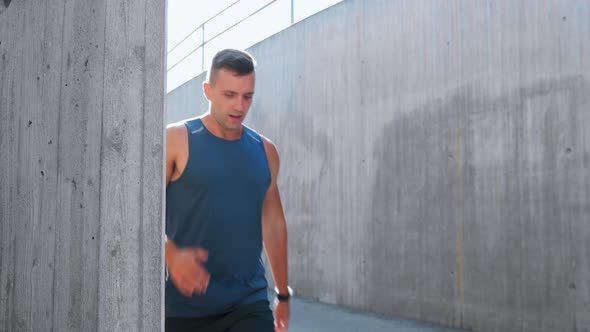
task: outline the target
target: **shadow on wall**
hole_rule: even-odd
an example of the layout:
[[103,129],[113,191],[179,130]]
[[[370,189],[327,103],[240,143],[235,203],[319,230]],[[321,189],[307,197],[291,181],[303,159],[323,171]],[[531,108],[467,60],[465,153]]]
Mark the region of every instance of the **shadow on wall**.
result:
[[11,2],[11,0],[1,0],[0,5],[0,14],[6,9],[8,8]]
[[[520,242],[528,236],[522,229],[550,228],[559,217],[554,214],[563,209],[552,193],[557,185],[555,178],[560,164],[576,164],[580,167],[589,156],[580,154],[574,143],[579,139],[584,108],[590,104],[590,84],[581,77],[570,77],[560,80],[544,80],[492,97],[467,86],[452,92],[445,97],[398,116],[386,126],[374,154],[381,157],[373,192],[374,212],[369,230],[373,245],[369,254],[376,263],[368,267],[369,298],[378,298],[382,289],[394,289],[388,304],[396,314],[407,315],[430,311],[416,299],[432,300],[429,304],[447,310],[441,320],[456,326],[462,326],[466,302],[480,304],[488,300],[500,306],[518,302],[520,283],[544,283],[542,278],[508,282],[508,299],[493,293],[464,298],[465,291],[469,292],[477,276],[464,276],[465,264],[485,276],[488,271],[484,262],[506,262],[501,268],[506,273],[512,273],[508,261],[512,251],[519,252],[520,246],[509,246]],[[494,223],[501,234],[514,234],[515,238],[499,238],[506,246],[481,248]],[[527,201],[534,195],[543,197],[544,217],[538,220],[528,214]],[[535,257],[533,252],[520,252],[516,257],[524,262]],[[567,132],[570,142],[566,145],[555,137]],[[395,271],[384,273],[383,268],[390,261]],[[454,311],[442,302],[449,300],[455,303]],[[499,211],[488,208],[490,201]],[[431,280],[431,275],[437,275],[436,281]]]

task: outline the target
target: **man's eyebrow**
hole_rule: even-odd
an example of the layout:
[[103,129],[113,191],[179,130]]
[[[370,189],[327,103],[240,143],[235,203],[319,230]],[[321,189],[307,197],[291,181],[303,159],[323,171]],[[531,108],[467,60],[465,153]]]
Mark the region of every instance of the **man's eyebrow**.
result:
[[[223,90],[222,92],[225,94],[229,93],[234,94],[238,94],[238,93],[232,90]],[[242,95],[252,95],[255,93],[252,91],[248,92],[246,92]]]

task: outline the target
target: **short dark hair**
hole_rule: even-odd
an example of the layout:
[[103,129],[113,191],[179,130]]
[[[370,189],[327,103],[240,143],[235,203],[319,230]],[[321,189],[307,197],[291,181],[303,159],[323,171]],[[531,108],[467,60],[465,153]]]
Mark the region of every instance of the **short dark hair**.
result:
[[256,64],[254,58],[248,53],[244,51],[233,49],[225,49],[217,52],[212,61],[210,69],[207,76],[207,81],[211,84],[213,83],[213,79],[216,73],[221,69],[227,69],[233,71],[239,76],[247,75],[253,72]]

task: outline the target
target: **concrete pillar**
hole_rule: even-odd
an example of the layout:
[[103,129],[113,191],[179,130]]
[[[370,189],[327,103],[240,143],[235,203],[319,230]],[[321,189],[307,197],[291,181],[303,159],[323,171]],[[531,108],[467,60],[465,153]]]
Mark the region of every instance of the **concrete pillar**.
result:
[[0,5],[0,321],[1,331],[160,331],[162,324],[162,306],[163,153],[165,26],[165,1],[155,0],[100,1],[90,0],[66,0],[44,1],[4,0]]

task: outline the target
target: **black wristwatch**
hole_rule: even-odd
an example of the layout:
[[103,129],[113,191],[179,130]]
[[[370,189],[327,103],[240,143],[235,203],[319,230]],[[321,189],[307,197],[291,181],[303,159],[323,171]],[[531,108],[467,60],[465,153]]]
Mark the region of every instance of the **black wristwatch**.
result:
[[279,293],[279,291],[277,287],[274,288],[277,300],[281,302],[288,302],[293,293],[292,289],[288,285],[287,290],[288,288],[288,292],[287,294],[283,294]]

